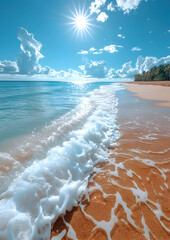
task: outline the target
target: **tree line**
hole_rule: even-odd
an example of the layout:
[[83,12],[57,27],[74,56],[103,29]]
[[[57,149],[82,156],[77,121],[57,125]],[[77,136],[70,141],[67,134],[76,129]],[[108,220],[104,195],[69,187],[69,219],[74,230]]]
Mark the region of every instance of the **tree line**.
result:
[[146,73],[144,70],[142,74],[136,74],[134,77],[135,81],[170,81],[170,64],[163,64],[157,67],[155,66],[148,71]]

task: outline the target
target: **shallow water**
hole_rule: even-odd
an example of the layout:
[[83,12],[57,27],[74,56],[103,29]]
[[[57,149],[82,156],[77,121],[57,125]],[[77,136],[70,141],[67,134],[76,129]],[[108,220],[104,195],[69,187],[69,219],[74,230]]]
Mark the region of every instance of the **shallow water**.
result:
[[50,121],[58,119],[58,118],[71,110],[81,102],[82,97],[86,97],[87,93],[94,90],[94,89],[98,89],[101,85],[107,85],[110,83],[102,83],[76,84],[64,82],[0,82],[0,144],[5,140],[9,140],[10,138],[22,135],[29,134],[32,132],[36,132],[42,128],[46,124],[48,125]]
[[0,189],[0,218],[5,219],[0,226],[0,239],[49,239],[51,230],[51,225],[60,215],[65,214],[66,210],[71,210],[77,203],[85,192],[88,182],[89,177],[93,170],[95,164],[107,159],[109,147],[115,144],[120,135],[116,125],[117,105],[116,91],[120,90],[124,87],[114,84],[104,84],[98,83],[79,85],[64,83],[1,83],[1,128],[0,179],[1,184]]

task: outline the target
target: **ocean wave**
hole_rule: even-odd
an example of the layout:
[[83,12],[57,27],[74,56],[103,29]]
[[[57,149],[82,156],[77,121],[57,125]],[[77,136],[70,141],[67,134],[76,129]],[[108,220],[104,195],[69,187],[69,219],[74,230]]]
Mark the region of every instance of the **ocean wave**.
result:
[[[13,240],[18,239],[27,240],[50,239],[51,226],[59,216],[64,215],[67,210],[71,210],[73,206],[77,206],[83,195],[86,191],[88,180],[96,163],[103,161],[108,158],[108,147],[115,144],[120,135],[116,125],[117,103],[117,99],[115,96],[115,92],[123,87],[116,85],[104,86],[90,93],[88,98],[83,99],[81,104],[72,112],[63,118],[64,121],[54,122],[50,126],[46,126],[35,144],[31,143],[34,149],[38,149],[37,145],[42,147],[49,146],[51,140],[53,146],[47,152],[45,158],[30,161],[30,164],[23,166],[20,174],[16,174],[15,179],[9,185],[8,189],[0,195],[0,219],[4,219],[0,226],[0,239],[4,240],[7,239]],[[14,161],[11,156],[6,155],[9,161]],[[40,140],[40,136],[45,136],[45,140]],[[56,127],[57,131],[53,131]]]

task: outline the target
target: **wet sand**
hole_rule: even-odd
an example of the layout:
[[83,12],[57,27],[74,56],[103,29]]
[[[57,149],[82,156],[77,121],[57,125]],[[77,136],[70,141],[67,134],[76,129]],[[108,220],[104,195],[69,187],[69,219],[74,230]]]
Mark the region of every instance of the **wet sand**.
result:
[[56,240],[60,239],[64,240],[68,239],[91,240],[103,240],[107,239],[118,240],[125,240],[162,239],[170,239],[170,192],[169,188],[170,182],[170,122],[170,113],[169,108],[153,108],[150,103],[133,97],[131,93],[124,91],[120,97],[119,109],[117,122],[121,133],[121,137],[117,145],[109,150],[110,156],[105,163],[97,165],[89,180],[88,191],[82,202],[70,212],[68,212],[57,220],[54,225],[51,234],[51,239]]
[[162,102],[154,103],[154,105],[159,106],[166,107],[170,107],[170,81],[160,81],[158,82],[138,82],[124,83],[124,84],[130,92],[136,93],[135,94],[136,96],[142,99],[144,99],[156,101],[160,101]]

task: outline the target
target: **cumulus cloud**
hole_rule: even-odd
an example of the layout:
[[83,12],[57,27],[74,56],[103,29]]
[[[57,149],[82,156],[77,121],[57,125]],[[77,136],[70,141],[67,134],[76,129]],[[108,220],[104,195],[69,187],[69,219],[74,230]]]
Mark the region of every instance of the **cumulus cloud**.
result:
[[84,73],[85,69],[85,65],[81,65],[79,66],[80,70],[82,70]]
[[41,68],[40,74],[51,75],[49,76],[54,76],[56,72],[55,70],[50,68],[51,67],[46,66],[46,67]]
[[7,73],[13,74],[18,72],[18,67],[16,63],[17,62],[13,62],[5,60],[6,61],[0,61],[0,74],[9,74]]
[[22,51],[18,54],[17,59],[17,64],[19,69],[19,73],[24,74],[36,74],[41,72],[41,67],[39,63],[38,64],[39,59],[43,58],[44,57],[40,52],[42,45],[39,41],[35,40],[34,35],[30,33],[25,29],[23,28],[19,28],[18,31],[17,36],[18,38],[21,42],[20,47]]
[[[98,15],[96,19],[97,19],[97,21],[105,22],[108,18],[108,16],[105,12],[101,12],[101,10],[104,6],[107,11],[112,11],[110,12],[116,11],[116,9],[122,10],[124,13],[128,13],[133,10],[137,9],[139,5],[142,1],[143,0],[116,0],[116,5],[113,5],[113,2],[108,3],[106,7],[106,0],[94,0],[91,4],[89,8],[91,14],[96,13]],[[148,1],[146,0],[145,0],[146,2]]]
[[112,68],[108,70],[107,77],[110,78],[116,78],[117,76],[117,75],[114,68]]
[[154,66],[158,66],[162,64],[169,64],[170,62],[170,54],[169,56],[160,58],[160,59],[155,58],[157,57],[148,57],[148,56],[144,58],[141,56],[139,56],[138,60],[137,58],[136,68],[137,68],[139,73],[142,73],[144,71],[148,71]]
[[135,74],[140,73],[144,71],[148,71],[154,66],[158,66],[161,64],[170,64],[170,54],[169,56],[158,59],[155,57],[148,57],[148,56],[144,58],[141,56],[138,57],[134,68],[132,65],[132,62],[130,61],[123,64],[121,69],[116,70],[113,68],[108,69],[105,61],[90,61],[92,62],[85,65],[83,65],[79,66],[79,67],[83,73],[83,74],[77,71],[71,69],[67,72],[63,71],[57,72],[56,75],[59,78],[69,79],[72,78],[76,80],[77,79],[83,78],[87,79],[94,78],[133,78]]
[[86,64],[84,68],[84,74],[93,78],[104,78],[106,77],[108,72],[106,62],[104,61],[91,61],[91,63],[90,64]]
[[134,47],[130,50],[133,51],[141,51],[142,49],[138,47]]
[[[58,79],[70,80],[70,79],[74,80],[78,80],[81,76],[82,78],[82,73],[81,73],[78,71],[71,69],[70,69],[67,71],[62,70],[55,73],[55,77]],[[82,68],[81,70],[83,70]],[[81,69],[81,66],[80,67]]]
[[107,10],[112,12],[113,10],[114,12],[115,8],[112,2],[110,2],[107,6]]
[[93,47],[92,47],[88,50],[92,52],[96,51],[97,50]]
[[141,56],[138,57],[134,68],[132,65],[132,62],[130,61],[123,64],[121,69],[114,70],[116,69],[112,68],[108,70],[107,65],[105,61],[91,61],[91,63],[84,65],[79,66],[79,67],[83,72],[85,77],[100,78],[133,78],[135,74],[140,73],[142,73],[144,71],[148,71],[154,66],[158,66],[161,64],[170,64],[170,54],[169,56],[158,59],[155,57],[148,57],[148,56],[144,58]]
[[144,71],[149,71],[152,67],[161,65],[162,64],[170,64],[170,54],[169,56],[158,59],[155,57],[148,57],[148,56],[144,58],[141,56],[139,56],[136,62],[136,64],[134,68],[132,67],[132,63],[131,61],[124,64],[123,64],[121,69],[117,70],[113,73],[116,77],[133,77],[134,75],[135,74],[140,73],[140,74]]
[[98,15],[96,19],[98,22],[104,22],[108,19],[108,15],[104,12],[101,12],[101,7],[105,5],[106,1],[107,0],[96,0],[92,2],[89,8],[90,8],[90,12],[91,14],[96,13]]
[[116,35],[120,38],[126,39],[124,38],[126,37],[121,34]]
[[142,0],[116,0],[117,4],[117,5],[120,9],[124,11],[124,13],[128,13],[132,10],[137,9],[139,5]]
[[43,67],[38,63],[40,59],[44,57],[40,52],[42,45],[40,42],[35,39],[33,34],[28,32],[27,30],[23,28],[19,28],[18,30],[17,37],[19,41],[20,39],[20,45],[21,51],[17,56],[16,62],[6,61],[1,61],[0,64],[0,73],[13,74],[15,73],[20,74],[30,75],[37,74],[54,74],[54,70],[48,67]]
[[107,52],[112,53],[118,52],[118,48],[122,48],[124,46],[116,45],[108,45],[110,46],[105,46],[104,49],[99,49],[102,50],[103,50]]
[[97,20],[97,21],[104,22],[108,19],[108,15],[104,12],[102,12],[98,15]]
[[80,50],[82,51],[78,52],[78,54],[87,55],[88,53],[88,51],[84,50]]
[[[166,56],[168,57],[163,57],[159,59],[157,59],[157,61],[155,65],[158,66],[161,64],[170,64],[170,55]],[[153,66],[152,65],[152,67],[153,67]]]
[[106,0],[95,0],[95,1],[91,3],[90,8],[90,12],[91,14],[96,13],[98,14],[102,11],[100,9],[104,4],[105,6]]
[[94,55],[98,55],[104,53],[101,51],[97,51],[93,52]]
[[82,54],[85,55],[89,53],[96,54],[96,55],[98,54],[102,54],[103,52],[114,53],[119,51],[118,48],[123,48],[123,46],[117,45],[110,45],[106,46],[104,48],[98,49],[98,50],[93,47],[88,50],[90,51],[82,50],[79,52],[78,53],[78,54]]
[[148,57],[148,56],[145,58],[142,57],[142,56],[138,56],[140,57],[138,58],[136,64],[136,68],[140,74],[141,73],[144,71],[149,71],[152,67],[157,65],[159,61],[156,57]]
[[135,73],[136,75],[137,71],[137,70],[132,68],[132,62],[130,61],[128,62],[124,64],[123,63],[122,69],[117,70],[116,72],[117,76],[122,77],[133,77]]

